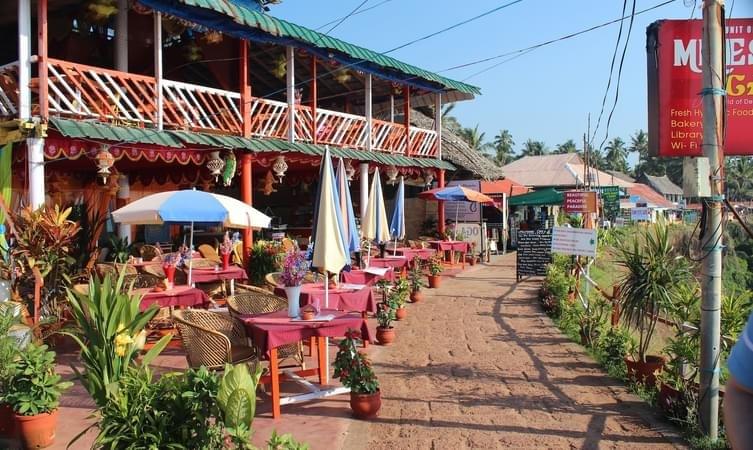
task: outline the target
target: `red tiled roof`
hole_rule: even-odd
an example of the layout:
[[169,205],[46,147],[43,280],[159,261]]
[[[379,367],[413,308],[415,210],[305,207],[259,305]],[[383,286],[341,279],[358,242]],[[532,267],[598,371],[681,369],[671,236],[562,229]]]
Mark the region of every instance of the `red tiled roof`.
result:
[[642,200],[661,208],[673,208],[675,205],[660,194],[647,185],[639,184],[635,184],[626,188],[629,195],[638,195]]

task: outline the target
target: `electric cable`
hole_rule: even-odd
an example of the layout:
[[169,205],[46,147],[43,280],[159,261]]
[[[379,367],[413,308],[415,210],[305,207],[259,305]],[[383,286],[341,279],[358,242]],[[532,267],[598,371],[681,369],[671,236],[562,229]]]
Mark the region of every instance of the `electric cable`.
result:
[[[361,9],[357,12],[350,15],[352,16],[358,15],[368,11],[376,8],[393,0],[383,0],[382,2],[378,3],[367,8]],[[344,17],[340,17],[332,20],[314,29],[316,32],[328,26],[337,22]]]

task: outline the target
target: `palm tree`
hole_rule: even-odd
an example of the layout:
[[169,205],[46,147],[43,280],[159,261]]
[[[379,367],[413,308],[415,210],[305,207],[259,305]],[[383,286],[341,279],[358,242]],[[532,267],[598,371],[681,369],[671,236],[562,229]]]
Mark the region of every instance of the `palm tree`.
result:
[[480,132],[478,124],[473,128],[463,128],[459,133],[461,138],[473,149],[481,153],[485,153],[491,147],[491,143],[484,142],[485,138],[485,132]]
[[553,153],[557,154],[576,153],[577,149],[575,141],[573,139],[569,139],[561,144],[557,145],[555,150]]
[[753,199],[753,160],[749,157],[739,157],[737,158],[729,158],[725,169],[726,175],[726,180],[729,199],[735,201],[740,201]]
[[545,144],[541,141],[537,141],[529,139],[523,144],[523,148],[521,152],[521,156],[536,156],[545,155],[549,153],[549,152]]
[[625,146],[625,142],[619,137],[615,137],[609,142],[605,148],[606,152],[605,159],[605,168],[616,171],[625,172],[628,170],[627,163],[627,154],[628,150]]
[[496,152],[496,162],[500,165],[505,165],[513,159],[513,148],[515,144],[512,136],[508,129],[502,129],[499,134],[494,137],[493,145]]
[[457,118],[449,114],[454,110],[456,103],[451,103],[443,106],[441,112],[442,124],[447,127],[454,130],[458,130],[463,129]]

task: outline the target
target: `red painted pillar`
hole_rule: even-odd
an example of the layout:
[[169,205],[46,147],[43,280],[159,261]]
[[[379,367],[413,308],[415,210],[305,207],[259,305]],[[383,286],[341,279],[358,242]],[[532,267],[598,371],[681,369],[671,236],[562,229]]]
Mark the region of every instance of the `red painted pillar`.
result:
[[[445,216],[444,201],[438,201],[438,214],[437,212],[438,220],[438,230],[442,235],[445,231]],[[438,172],[438,187],[441,188],[445,187],[445,170],[441,168]]]
[[312,55],[311,72],[311,100],[312,122],[312,143],[317,145],[317,104],[318,98],[317,75],[317,57]]
[[242,118],[242,133],[243,137],[251,137],[251,122],[250,118],[251,96],[251,91],[249,83],[248,70],[248,51],[249,43],[245,40],[240,40],[239,45],[240,56],[239,73],[240,95],[241,104],[240,105],[240,110]]
[[[252,205],[252,155],[249,153],[243,153],[240,158],[241,164],[241,200],[247,204]],[[253,242],[252,231],[251,229],[243,229],[243,253],[244,261],[247,265],[250,261],[250,255]]]
[[410,88],[407,84],[404,88],[404,121],[406,141],[405,156],[411,156],[410,129],[410,113],[411,109],[410,102]]
[[39,89],[39,97],[40,115],[45,122],[49,115],[48,92],[48,75],[47,71],[48,51],[48,0],[38,0],[38,47]]

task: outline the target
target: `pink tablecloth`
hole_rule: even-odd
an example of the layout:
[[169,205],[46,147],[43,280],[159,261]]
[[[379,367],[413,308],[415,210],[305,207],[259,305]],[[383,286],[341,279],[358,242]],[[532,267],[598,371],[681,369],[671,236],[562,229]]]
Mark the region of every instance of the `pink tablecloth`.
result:
[[[376,302],[370,286],[364,286],[362,289],[356,290],[336,288],[337,289],[329,289],[328,303],[327,307],[333,309],[344,311],[372,312],[376,313]],[[320,307],[325,307],[325,291],[322,283],[306,283],[302,285],[300,297],[300,302],[301,306],[315,303],[318,300]],[[284,288],[278,286],[275,290],[275,294],[286,299]]]
[[325,322],[312,322],[292,321],[287,316],[287,311],[281,311],[253,316],[241,316],[240,318],[244,323],[247,332],[252,338],[256,346],[265,353],[276,347],[286,344],[294,343],[314,337],[342,337],[350,329],[360,330],[363,338],[371,342],[372,338],[366,320],[357,314],[331,310],[322,310],[320,314],[335,314],[335,319]]
[[248,278],[245,270],[238,266],[230,265],[227,270],[221,270],[217,271],[213,268],[208,268],[192,269],[192,281],[198,283],[204,283],[228,280],[247,280]]
[[349,272],[342,272],[342,277],[344,282],[354,284],[362,284],[372,286],[381,279],[385,279],[389,281],[395,281],[394,271],[390,266],[384,276],[379,275],[366,272],[363,270],[352,270]]
[[203,305],[209,301],[207,294],[201,290],[185,285],[181,285],[169,290],[158,292],[153,292],[151,288],[134,289],[133,292],[143,295],[139,308],[143,311],[153,304],[157,304],[160,308],[176,306],[194,306]]
[[430,241],[430,244],[442,251],[457,251],[467,253],[469,250],[469,243],[464,241]]
[[372,257],[367,260],[369,267],[391,267],[395,269],[401,269],[407,265],[409,260],[403,256],[389,256],[384,258]]
[[411,261],[417,256],[422,260],[426,260],[432,257],[436,252],[436,250],[427,248],[425,249],[417,249],[406,247],[401,247],[396,249],[396,253],[406,257],[407,261]]

